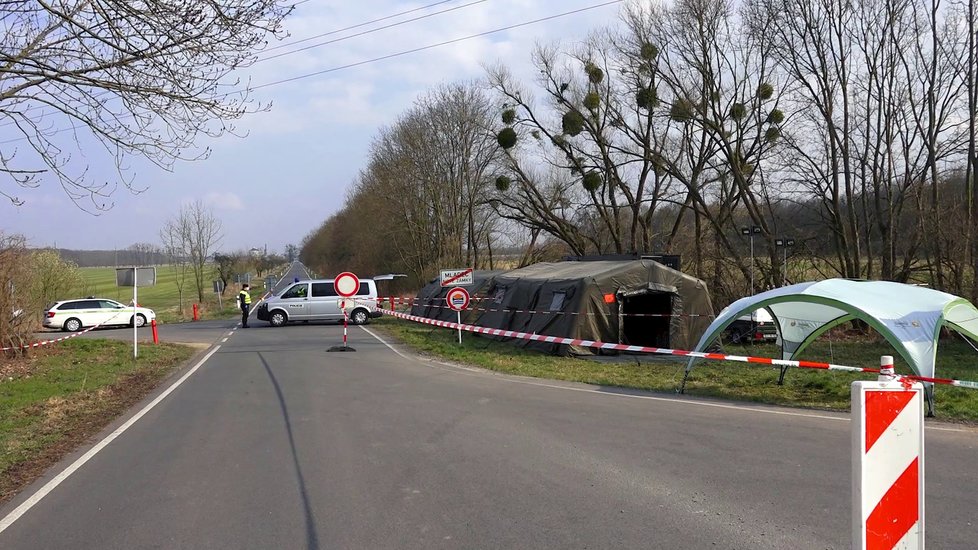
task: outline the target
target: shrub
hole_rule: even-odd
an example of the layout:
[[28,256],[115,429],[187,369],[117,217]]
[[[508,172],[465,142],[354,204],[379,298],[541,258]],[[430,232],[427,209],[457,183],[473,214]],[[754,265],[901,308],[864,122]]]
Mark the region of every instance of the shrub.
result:
[[568,111],[562,118],[562,129],[565,134],[572,136],[576,136],[584,130],[585,121],[582,115],[576,111]]
[[591,111],[595,111],[599,107],[600,103],[600,95],[596,92],[590,92],[584,96],[583,102],[584,106]]
[[500,131],[497,135],[497,141],[502,148],[507,150],[515,146],[517,139],[517,135],[514,129],[507,127]]
[[583,176],[582,180],[582,184],[585,189],[590,192],[594,192],[598,190],[602,183],[602,179],[599,173],[595,171],[589,171]]

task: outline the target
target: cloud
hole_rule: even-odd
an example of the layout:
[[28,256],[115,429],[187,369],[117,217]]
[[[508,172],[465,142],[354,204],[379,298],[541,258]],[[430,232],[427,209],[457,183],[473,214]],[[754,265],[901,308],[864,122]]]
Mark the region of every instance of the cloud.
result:
[[217,210],[239,211],[245,209],[243,200],[236,194],[232,192],[224,192],[214,191],[203,195],[202,200],[205,204],[210,206]]

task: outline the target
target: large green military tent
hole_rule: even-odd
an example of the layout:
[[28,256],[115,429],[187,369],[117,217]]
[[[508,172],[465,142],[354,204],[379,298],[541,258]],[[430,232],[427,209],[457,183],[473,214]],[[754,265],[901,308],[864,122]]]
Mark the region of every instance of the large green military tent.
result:
[[[648,259],[624,261],[573,261],[535,264],[524,268],[490,275],[481,280],[476,271],[476,285],[468,288],[473,297],[472,310],[462,313],[463,322],[486,327],[556,336],[625,344],[687,349],[695,343],[713,319],[713,309],[705,282]],[[411,313],[431,318],[455,320],[446,316],[445,307],[430,307],[443,302],[443,292],[434,288],[436,281],[423,289]],[[571,348],[565,345],[520,340],[513,343],[539,348],[557,354],[590,354],[588,348]]]

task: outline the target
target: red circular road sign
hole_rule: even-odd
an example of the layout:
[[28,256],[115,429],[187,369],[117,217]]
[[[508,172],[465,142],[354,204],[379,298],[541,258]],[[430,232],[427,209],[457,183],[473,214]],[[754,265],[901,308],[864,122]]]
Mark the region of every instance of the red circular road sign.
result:
[[470,296],[467,290],[461,287],[455,287],[450,289],[446,295],[446,302],[451,309],[455,311],[461,311],[468,307],[470,302]]
[[334,278],[334,288],[337,294],[338,295],[345,298],[356,295],[360,287],[360,280],[356,275],[350,272],[342,272]]

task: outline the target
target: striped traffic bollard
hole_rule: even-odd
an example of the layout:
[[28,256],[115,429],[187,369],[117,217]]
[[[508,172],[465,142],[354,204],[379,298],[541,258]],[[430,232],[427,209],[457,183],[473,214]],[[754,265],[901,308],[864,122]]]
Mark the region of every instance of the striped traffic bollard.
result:
[[899,379],[894,373],[892,356],[882,356],[879,381],[853,382],[851,390],[852,406],[853,478],[853,550],[893,549],[924,549],[924,394],[922,384]]

